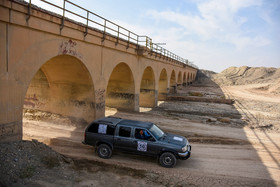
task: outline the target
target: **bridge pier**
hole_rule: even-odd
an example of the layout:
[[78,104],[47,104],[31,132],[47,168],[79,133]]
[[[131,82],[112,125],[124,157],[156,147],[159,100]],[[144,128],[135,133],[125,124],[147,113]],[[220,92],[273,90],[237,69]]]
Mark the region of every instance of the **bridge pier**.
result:
[[1,124],[0,127],[0,142],[6,142],[10,141],[21,140],[22,138],[22,121],[20,120],[21,121],[12,122],[5,124]]
[[0,124],[0,142],[3,141],[19,140],[22,139],[22,113],[23,99],[22,95],[24,88],[24,84],[17,79],[10,73],[1,71],[4,69],[0,69]]

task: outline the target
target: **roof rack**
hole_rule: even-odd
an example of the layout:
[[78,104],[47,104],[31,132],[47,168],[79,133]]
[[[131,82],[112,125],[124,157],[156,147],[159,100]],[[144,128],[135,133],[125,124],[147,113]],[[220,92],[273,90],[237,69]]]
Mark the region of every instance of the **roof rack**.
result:
[[123,118],[111,116],[107,116],[107,118],[113,118],[117,119],[121,119]]
[[95,120],[94,122],[98,123],[102,123],[110,125],[116,125],[120,122],[124,120],[121,118],[110,116],[107,117],[105,117]]
[[98,122],[107,123],[113,124],[113,122],[109,121],[102,120],[98,120]]

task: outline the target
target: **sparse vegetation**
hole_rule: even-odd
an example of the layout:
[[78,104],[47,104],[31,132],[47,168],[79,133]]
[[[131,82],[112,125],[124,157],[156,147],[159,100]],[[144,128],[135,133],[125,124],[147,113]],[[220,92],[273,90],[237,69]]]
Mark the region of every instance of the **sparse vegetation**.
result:
[[228,118],[220,118],[217,120],[223,123],[230,123],[232,121]]
[[195,96],[200,97],[204,96],[204,94],[199,92],[188,92],[189,96]]
[[45,164],[46,167],[51,169],[52,168],[59,166],[60,164],[58,157],[50,155],[43,157],[41,161]]
[[20,171],[20,173],[19,177],[23,179],[28,178],[30,178],[34,175],[35,171],[35,167],[31,166],[28,166],[24,168]]

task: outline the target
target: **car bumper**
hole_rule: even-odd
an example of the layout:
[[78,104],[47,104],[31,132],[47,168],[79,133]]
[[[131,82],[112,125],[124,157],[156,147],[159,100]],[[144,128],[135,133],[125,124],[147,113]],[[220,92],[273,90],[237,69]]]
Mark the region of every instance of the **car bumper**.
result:
[[189,158],[191,154],[191,147],[189,144],[189,147],[187,151],[183,153],[178,153],[178,158],[181,159],[185,160]]

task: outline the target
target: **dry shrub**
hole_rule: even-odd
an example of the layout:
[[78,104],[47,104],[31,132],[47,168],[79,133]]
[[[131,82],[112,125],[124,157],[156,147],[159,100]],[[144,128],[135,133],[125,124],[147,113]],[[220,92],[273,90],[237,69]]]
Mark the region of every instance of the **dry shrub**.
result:
[[230,123],[231,120],[228,118],[221,118],[217,120],[221,122],[224,123]]
[[204,95],[202,93],[198,92],[189,92],[189,94],[188,92],[189,96],[193,96],[202,97]]
[[26,178],[30,178],[34,175],[35,169],[36,168],[32,166],[28,166],[26,167],[22,169],[21,168],[20,175],[19,177],[23,179]]
[[51,168],[56,167],[60,165],[59,159],[55,156],[54,156],[48,155],[50,156],[46,156],[42,158],[42,162],[46,165],[47,168]]

